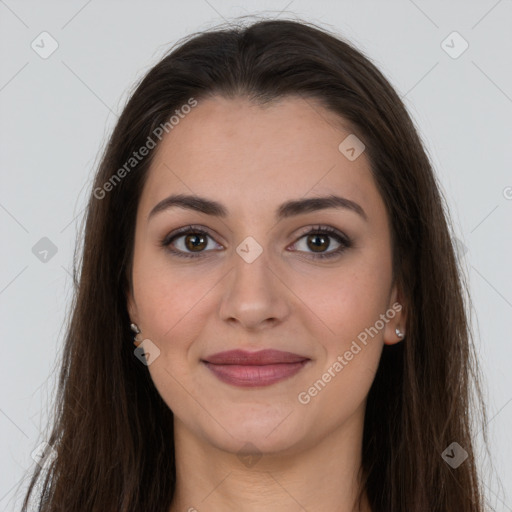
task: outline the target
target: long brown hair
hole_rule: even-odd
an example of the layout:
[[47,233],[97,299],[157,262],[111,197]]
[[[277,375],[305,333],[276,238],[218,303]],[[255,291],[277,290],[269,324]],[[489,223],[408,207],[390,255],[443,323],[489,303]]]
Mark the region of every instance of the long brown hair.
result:
[[[483,411],[466,311],[466,289],[457,264],[444,201],[430,163],[414,125],[397,93],[369,59],[342,39],[307,22],[265,20],[246,26],[221,27],[187,37],[168,53],[139,83],[116,124],[98,169],[88,205],[82,244],[75,254],[75,294],[65,341],[54,420],[48,441],[57,455],[47,466],[34,472],[22,507],[25,511],[39,481],[42,485],[37,499],[40,512],[74,511],[103,512],[168,511],[173,497],[176,482],[173,437],[173,416],[153,384],[147,369],[134,355],[125,294],[129,288],[137,206],[154,151],[114,181],[114,175],[170,116],[193,97],[198,102],[211,95],[244,96],[260,104],[291,95],[316,100],[346,121],[365,144],[373,175],[391,220],[394,273],[408,311],[405,341],[385,348],[367,401],[362,452],[362,488],[375,512],[482,512],[484,504],[474,457],[471,430],[472,410]],[[455,441],[469,456],[455,469],[441,455]]]

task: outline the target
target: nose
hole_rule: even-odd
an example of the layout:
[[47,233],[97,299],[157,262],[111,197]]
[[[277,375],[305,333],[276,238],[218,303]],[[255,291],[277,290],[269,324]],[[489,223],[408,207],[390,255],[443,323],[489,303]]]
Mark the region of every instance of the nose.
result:
[[281,323],[286,319],[290,312],[289,290],[278,275],[277,267],[269,263],[265,250],[255,260],[249,263],[237,254],[233,254],[234,267],[226,277],[220,309],[220,315],[222,320],[233,325],[238,325],[246,330],[257,331],[263,330]]

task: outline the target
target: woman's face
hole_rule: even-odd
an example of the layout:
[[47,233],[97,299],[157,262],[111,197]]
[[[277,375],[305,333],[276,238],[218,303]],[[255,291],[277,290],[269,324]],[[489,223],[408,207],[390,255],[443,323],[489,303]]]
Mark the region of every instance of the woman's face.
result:
[[[385,207],[374,183],[365,153],[353,135],[339,146],[351,133],[342,129],[339,118],[313,101],[290,97],[263,108],[246,100],[216,97],[199,102],[161,141],[142,193],[137,214],[133,270],[133,294],[127,299],[131,320],[138,324],[150,359],[148,368],[157,390],[173,412],[176,422],[201,441],[234,453],[248,443],[262,453],[293,451],[312,446],[336,431],[362,428],[365,400],[375,374],[384,343],[399,342],[394,328],[406,325],[392,280],[391,234]],[[180,206],[165,199],[177,195],[190,198]],[[192,224],[189,234],[174,232]],[[326,204],[323,199],[336,196],[342,199]]]

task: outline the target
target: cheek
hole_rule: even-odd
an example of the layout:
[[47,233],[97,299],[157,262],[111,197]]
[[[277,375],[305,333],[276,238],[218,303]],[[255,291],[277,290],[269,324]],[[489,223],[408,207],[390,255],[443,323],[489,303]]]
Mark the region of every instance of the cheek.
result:
[[294,293],[300,298],[311,313],[309,317],[314,322],[309,325],[311,329],[322,335],[319,339],[328,351],[342,349],[348,343],[374,324],[387,309],[391,284],[391,268],[389,262],[377,257],[372,258],[357,255],[338,268],[310,275],[305,278],[297,279],[293,286]]
[[164,348],[168,349],[171,342],[173,346],[177,344],[182,345],[182,336],[176,335],[186,327],[199,325],[198,319],[207,301],[208,292],[212,290],[218,281],[218,277],[204,267],[204,271],[198,266],[177,265],[170,262],[165,254],[151,255],[149,251],[142,255],[134,272],[134,289],[140,319],[144,329],[143,335],[154,340]]
[[133,284],[137,300],[139,314],[143,327],[143,338],[148,338],[159,348],[160,354],[148,368],[153,382],[161,397],[175,414],[186,416],[191,404],[189,394],[194,390],[194,382],[190,379],[191,364],[197,350],[194,343],[201,336],[207,316],[208,292],[215,286],[215,281],[205,273],[189,270],[171,269],[169,264],[165,265],[147,266],[137,276],[138,282]]
[[380,316],[385,315],[389,290],[387,279],[382,279],[379,274],[359,272],[331,280],[325,285],[323,297],[320,293],[313,293],[309,298],[309,302],[323,322],[314,321],[307,327],[321,345],[318,362],[312,373],[299,391],[298,401],[304,409],[304,413],[312,417],[323,416],[325,429],[333,428],[348,418],[365,403],[365,399],[373,382],[378,367],[383,346],[384,324]]
[[335,403],[344,405],[332,414],[339,415],[358,406],[364,399],[372,383],[378,366],[383,345],[384,328],[386,324],[381,315],[388,321],[391,320],[386,315],[391,284],[391,271],[390,260],[382,259],[376,252],[375,256],[357,257],[347,263],[343,270],[338,269],[327,276],[316,279],[316,286],[312,286],[313,280],[303,283],[298,289],[297,294],[307,297],[306,306],[316,314],[302,317],[311,319],[306,327],[318,341],[321,346],[319,357],[319,364],[309,384],[312,388],[303,389],[311,399],[321,393],[322,398],[314,399],[317,404]]

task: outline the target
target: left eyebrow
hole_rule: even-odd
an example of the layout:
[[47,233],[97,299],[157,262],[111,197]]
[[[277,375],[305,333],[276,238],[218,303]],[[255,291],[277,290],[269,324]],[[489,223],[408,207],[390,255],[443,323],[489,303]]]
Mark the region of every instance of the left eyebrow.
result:
[[[329,196],[308,198],[288,201],[280,205],[276,212],[276,219],[280,220],[298,215],[326,209],[337,209],[342,208],[355,212],[367,221],[368,218],[363,208],[357,203],[346,198],[334,195]],[[148,221],[156,214],[172,207],[176,207],[187,209],[222,218],[226,218],[229,212],[227,208],[219,202],[198,196],[179,194],[169,196],[158,203],[154,206],[148,215]]]
[[327,209],[339,209],[341,208],[350,210],[360,215],[366,222],[368,218],[363,208],[357,203],[346,198],[334,195],[329,195],[331,196],[317,197],[288,201],[282,204],[277,211],[276,216],[278,220],[301,214]]

